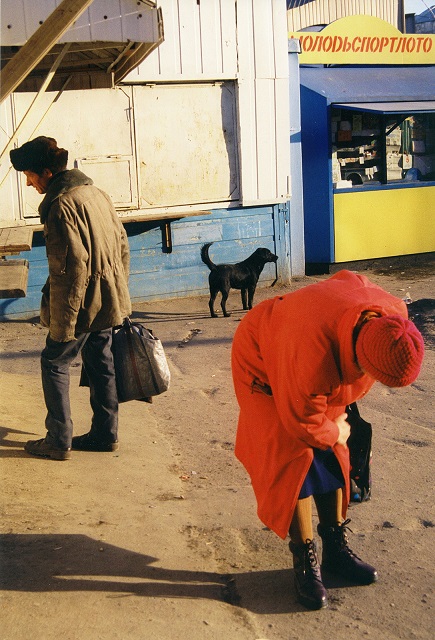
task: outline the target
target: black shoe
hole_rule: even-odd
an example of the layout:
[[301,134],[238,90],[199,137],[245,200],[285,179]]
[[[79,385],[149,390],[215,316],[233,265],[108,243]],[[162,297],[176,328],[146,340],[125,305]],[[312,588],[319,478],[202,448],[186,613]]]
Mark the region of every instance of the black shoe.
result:
[[305,544],[295,544],[290,541],[289,546],[290,550],[293,555],[294,577],[294,582],[299,602],[309,609],[315,610],[328,607],[327,593],[322,581],[320,568],[318,560],[316,546],[314,540],[307,540]]
[[56,447],[48,442],[44,438],[37,440],[29,440],[24,446],[25,451],[31,455],[62,461],[67,460],[71,458],[71,448],[64,449]]
[[87,433],[80,436],[76,436],[72,438],[72,449],[84,451],[103,452],[113,452],[118,450],[119,446],[118,441],[107,442],[103,442],[96,439],[91,433]]
[[347,538],[347,526],[350,520],[346,521],[333,527],[318,524],[318,532],[322,539],[323,546],[322,559],[322,570],[327,571],[331,573],[340,575],[357,584],[366,585],[377,581],[378,574],[375,568],[364,562],[349,548]]

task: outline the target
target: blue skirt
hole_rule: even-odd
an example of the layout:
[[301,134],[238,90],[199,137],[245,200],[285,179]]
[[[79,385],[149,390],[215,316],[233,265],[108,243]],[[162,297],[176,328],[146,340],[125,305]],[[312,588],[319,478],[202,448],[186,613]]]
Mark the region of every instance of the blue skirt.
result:
[[345,486],[344,480],[340,465],[331,448],[324,450],[313,448],[314,458],[306,476],[298,498],[301,499],[314,495],[329,493]]

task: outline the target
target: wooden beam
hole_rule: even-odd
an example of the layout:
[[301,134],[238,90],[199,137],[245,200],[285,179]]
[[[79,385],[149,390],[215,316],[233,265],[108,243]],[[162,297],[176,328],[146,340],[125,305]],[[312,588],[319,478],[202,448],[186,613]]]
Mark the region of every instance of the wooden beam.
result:
[[[106,42],[100,41],[96,42],[71,42],[70,44],[69,53],[79,53],[103,50],[118,49],[125,46],[125,43],[104,41]],[[3,66],[16,55],[16,48],[10,46],[6,47],[2,47],[2,58]],[[64,44],[55,44],[50,51],[46,55],[47,59],[51,56],[57,56],[62,51]]]
[[0,102],[8,97],[19,85],[50,50],[68,29],[80,16],[94,0],[63,0],[60,5],[56,8],[6,65],[1,73]]
[[23,251],[30,251],[32,247],[33,229],[25,226],[18,227],[4,228],[0,229],[0,256],[15,254],[15,253]]
[[4,260],[0,261],[0,299],[20,298],[26,296],[29,270],[29,264],[27,260]]

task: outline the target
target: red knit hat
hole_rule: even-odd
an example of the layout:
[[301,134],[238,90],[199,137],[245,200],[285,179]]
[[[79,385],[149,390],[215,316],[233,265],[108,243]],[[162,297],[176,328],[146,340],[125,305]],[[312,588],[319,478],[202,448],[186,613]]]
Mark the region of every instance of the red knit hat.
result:
[[398,316],[385,316],[377,318],[372,318],[363,325],[358,336],[355,348],[357,360],[360,367],[371,376],[385,385],[392,387],[404,387],[415,381],[419,374],[423,360],[424,350],[423,338],[413,322]]

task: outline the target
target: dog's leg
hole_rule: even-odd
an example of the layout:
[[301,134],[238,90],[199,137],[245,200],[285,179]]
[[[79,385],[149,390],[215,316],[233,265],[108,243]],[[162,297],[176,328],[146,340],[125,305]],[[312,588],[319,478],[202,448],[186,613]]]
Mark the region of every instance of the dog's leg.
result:
[[243,310],[248,310],[247,295],[247,290],[246,288],[242,288],[241,290],[241,294],[242,306]]
[[209,306],[211,317],[214,318],[218,317],[218,316],[214,309],[214,305],[215,301],[218,291],[215,287],[210,281],[209,283],[210,287],[210,293]]
[[223,312],[224,317],[230,317],[231,314],[226,310],[226,304],[228,297],[229,294],[228,291],[221,291],[222,295],[221,303],[221,307]]
[[216,298],[216,294],[215,294],[211,296],[209,300],[209,306],[211,317],[214,318],[218,317],[218,316],[214,309],[214,303]]

